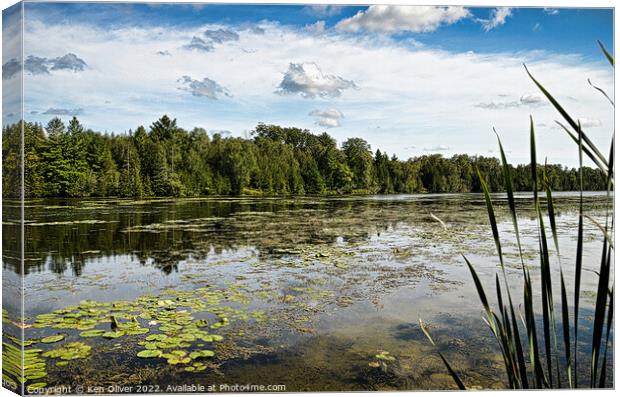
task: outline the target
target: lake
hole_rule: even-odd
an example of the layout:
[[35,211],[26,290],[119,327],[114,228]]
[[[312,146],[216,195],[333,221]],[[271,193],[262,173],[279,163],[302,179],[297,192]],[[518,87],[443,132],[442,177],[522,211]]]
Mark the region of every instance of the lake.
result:
[[[37,373],[29,383],[50,386],[90,385],[94,387],[152,385],[150,391],[167,392],[166,385],[217,385],[228,384],[285,385],[287,391],[359,390],[416,390],[449,389],[456,387],[436,353],[442,351],[468,386],[476,388],[507,388],[500,351],[482,317],[482,308],[462,254],[474,264],[490,295],[499,266],[482,194],[426,194],[348,197],[224,197],[129,200],[120,199],[26,200],[24,292],[27,349],[36,348]],[[4,306],[10,314],[19,311],[20,300],[9,294],[19,294],[19,240],[13,220],[18,219],[20,203],[5,201],[3,230]],[[579,194],[555,193],[561,259],[572,302],[572,292]],[[599,229],[586,219],[581,313],[584,319],[591,315],[602,241]],[[504,195],[495,195],[495,202],[513,297],[520,302],[522,288],[521,265]],[[516,195],[525,261],[539,290],[537,226],[531,194]],[[586,193],[586,214],[599,221],[605,216],[605,193]],[[4,343],[20,333],[5,313]],[[439,346],[432,347],[417,324],[422,318]],[[588,354],[588,329],[581,331],[581,354]],[[143,351],[159,351],[165,356],[145,357]],[[555,276],[560,275],[557,260],[551,264]],[[47,336],[49,343],[36,343]]]

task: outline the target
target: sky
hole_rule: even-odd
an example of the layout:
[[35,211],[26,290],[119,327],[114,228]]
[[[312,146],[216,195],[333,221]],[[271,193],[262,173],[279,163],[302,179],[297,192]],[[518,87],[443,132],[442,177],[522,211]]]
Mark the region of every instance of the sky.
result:
[[538,8],[473,8],[457,6],[317,6],[82,3],[26,3],[24,7],[23,71],[19,54],[19,14],[10,10],[3,12],[3,45],[4,125],[19,119],[18,99],[10,96],[23,74],[25,119],[46,124],[55,115],[67,122],[75,114],[86,127],[103,132],[124,133],[141,125],[148,126],[165,113],[177,120],[179,126],[188,129],[199,126],[212,133],[247,137],[259,122],[304,128],[316,133],[327,132],[341,142],[350,137],[361,137],[380,150],[404,159],[432,153],[498,156],[493,127],[497,128],[512,163],[527,163],[529,115],[533,116],[538,136],[539,157],[546,156],[549,162],[575,166],[578,149],[554,122],[560,115],[547,103],[524,71],[523,63],[581,123],[594,142],[607,149],[613,132],[613,109],[604,97],[587,83],[589,79],[613,97],[613,71],[598,48],[597,39],[613,49],[613,13],[612,9]]

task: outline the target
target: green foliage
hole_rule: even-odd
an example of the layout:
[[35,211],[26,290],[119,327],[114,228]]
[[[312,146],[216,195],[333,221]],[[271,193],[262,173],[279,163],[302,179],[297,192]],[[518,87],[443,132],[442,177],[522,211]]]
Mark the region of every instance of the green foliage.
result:
[[[147,128],[139,127],[125,135],[108,135],[86,130],[74,116],[67,127],[59,118],[52,119],[45,128],[37,123],[23,123],[25,168],[24,187],[26,197],[98,197],[115,196],[128,197],[226,195],[252,194],[263,195],[280,195],[375,194],[437,192],[482,192],[482,187],[476,173],[477,168],[488,182],[490,191],[504,190],[501,164],[497,158],[462,155],[445,158],[440,155],[421,156],[403,161],[378,150],[373,155],[369,144],[361,138],[349,138],[339,148],[334,138],[325,133],[315,135],[306,130],[259,124],[249,139],[226,137],[216,134],[210,137],[204,129],[198,128],[188,131],[177,126],[175,119],[164,116]],[[3,128],[3,189],[5,197],[19,197],[21,189],[21,123]],[[578,171],[557,165],[546,165],[546,177],[552,190],[579,190]],[[606,190],[606,170],[583,167],[584,189],[589,190]],[[515,190],[528,190],[531,186],[531,164],[511,167]]]

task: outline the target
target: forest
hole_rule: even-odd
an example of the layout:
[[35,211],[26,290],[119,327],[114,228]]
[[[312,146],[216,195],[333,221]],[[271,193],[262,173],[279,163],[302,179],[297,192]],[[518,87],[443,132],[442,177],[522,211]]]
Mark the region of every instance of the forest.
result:
[[[349,138],[339,146],[334,138],[326,133],[316,135],[307,130],[260,124],[251,132],[251,138],[227,137],[198,128],[188,131],[177,126],[176,120],[164,115],[147,129],[141,126],[126,134],[106,134],[85,129],[75,116],[66,125],[56,116],[44,126],[38,123],[22,122],[3,127],[3,197],[20,197],[21,153],[21,131],[23,123],[24,139],[24,193],[27,198],[52,197],[130,197],[228,195],[304,195],[476,192],[481,191],[477,170],[486,178],[492,192],[504,190],[500,161],[496,158],[461,154],[446,158],[439,154],[427,155],[401,160],[377,149],[374,153],[368,143],[360,138]],[[558,191],[579,190],[578,170],[557,164],[543,166],[552,189]],[[605,179],[601,170],[584,167],[584,190],[606,190]],[[530,164],[512,167],[515,190],[524,191],[531,189]]]

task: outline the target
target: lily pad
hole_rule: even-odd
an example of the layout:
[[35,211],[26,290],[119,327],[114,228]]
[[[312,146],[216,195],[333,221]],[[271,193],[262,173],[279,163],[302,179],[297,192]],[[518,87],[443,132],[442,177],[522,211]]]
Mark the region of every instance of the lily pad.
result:
[[35,383],[28,385],[27,390],[30,394],[31,393],[38,390],[39,389],[41,389],[47,386],[47,383],[41,382],[37,383]]
[[199,350],[193,352],[189,355],[191,359],[203,358],[214,357],[215,355],[215,353],[213,351],[209,350]]
[[144,338],[148,341],[163,341],[167,339],[168,337],[167,335],[163,334],[152,334]]
[[125,335],[125,331],[110,331],[102,334],[103,337],[109,339],[115,339]]
[[54,336],[49,336],[41,339],[41,342],[49,344],[58,342],[64,339],[65,339],[65,335],[52,335]]
[[143,350],[137,353],[137,355],[138,357],[143,358],[156,358],[161,356],[162,355],[162,351],[160,350]]
[[43,371],[38,371],[40,372],[35,372],[28,375],[25,377],[29,380],[34,380],[43,378],[47,376],[47,372]]
[[91,347],[81,342],[70,342],[72,343],[67,343],[61,347],[53,350],[48,351],[42,354],[44,357],[53,358],[59,358],[63,360],[70,360],[82,358],[87,358],[91,351]]
[[191,358],[189,357],[179,358],[181,357],[170,357],[172,358],[168,358],[167,362],[171,365],[184,364],[191,362]]
[[88,338],[93,337],[95,337],[103,335],[106,331],[102,330],[87,330],[89,331],[84,331],[79,334],[82,337]]

